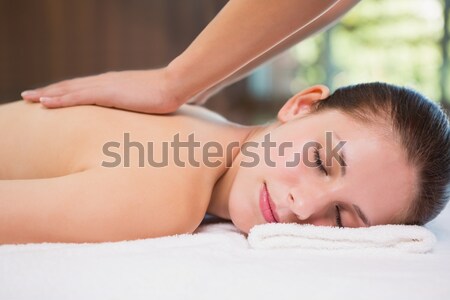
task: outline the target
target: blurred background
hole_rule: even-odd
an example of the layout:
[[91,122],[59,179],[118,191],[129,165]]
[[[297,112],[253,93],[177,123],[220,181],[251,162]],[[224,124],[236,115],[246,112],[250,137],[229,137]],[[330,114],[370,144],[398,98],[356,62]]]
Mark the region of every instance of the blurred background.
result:
[[[449,14],[450,0],[363,0],[332,28],[300,43],[254,71],[250,76],[225,89],[211,98],[205,106],[222,114],[230,120],[245,124],[261,123],[274,118],[277,111],[287,99],[299,90],[318,83],[326,84],[333,90],[341,86],[363,82],[382,81],[412,87],[437,102],[449,111],[450,103],[449,54]],[[40,87],[60,80],[112,71],[155,68],[164,66],[182,52],[227,2],[222,0],[0,0],[0,104],[20,99],[20,92],[27,89]]]

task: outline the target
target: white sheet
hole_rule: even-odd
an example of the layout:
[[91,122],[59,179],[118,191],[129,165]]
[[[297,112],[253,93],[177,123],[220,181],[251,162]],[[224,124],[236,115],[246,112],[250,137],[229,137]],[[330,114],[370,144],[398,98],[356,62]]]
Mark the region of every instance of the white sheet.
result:
[[207,299],[404,299],[450,299],[450,210],[447,206],[446,211],[434,221],[427,225],[437,236],[438,241],[433,252],[428,254],[382,254],[340,253],[336,251],[322,253],[304,251],[300,253],[292,249],[268,250],[250,249],[246,238],[230,223],[202,225],[194,235],[114,243],[94,244],[40,244],[0,246],[0,299]]

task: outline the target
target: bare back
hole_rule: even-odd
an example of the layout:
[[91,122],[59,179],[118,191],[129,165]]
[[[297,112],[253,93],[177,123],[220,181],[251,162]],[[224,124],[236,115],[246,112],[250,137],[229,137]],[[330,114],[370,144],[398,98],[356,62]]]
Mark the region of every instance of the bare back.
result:
[[[2,137],[0,151],[0,190],[18,201],[26,202],[30,195],[12,188],[20,183],[31,185],[34,180],[41,181],[40,185],[36,184],[33,194],[34,202],[27,202],[30,208],[36,203],[52,212],[57,204],[55,199],[67,196],[66,203],[57,214],[61,215],[64,208],[79,203],[81,207],[75,216],[68,216],[64,220],[72,218],[79,228],[86,220],[86,206],[92,205],[92,200],[87,204],[80,204],[80,194],[74,196],[77,184],[82,187],[83,198],[105,199],[100,201],[94,213],[104,216],[109,207],[117,206],[111,199],[137,208],[131,219],[135,219],[138,211],[140,218],[132,227],[156,226],[147,219],[172,221],[185,215],[198,224],[206,211],[214,184],[225,171],[226,153],[216,159],[222,162],[219,167],[209,167],[204,165],[202,158],[202,149],[198,146],[194,151],[195,161],[200,162],[199,166],[190,165],[187,151],[178,151],[179,160],[186,162],[184,168],[173,161],[174,153],[170,146],[168,165],[164,167],[153,167],[148,163],[149,141],[153,146],[153,160],[161,162],[164,150],[162,144],[172,142],[177,134],[180,141],[187,141],[190,134],[194,134],[195,141],[203,144],[212,141],[225,145],[228,141],[241,139],[243,131],[239,125],[231,123],[218,115],[203,108],[184,105],[175,113],[168,115],[151,115],[93,106],[81,106],[58,109],[47,109],[38,104],[18,101],[0,106],[0,133]],[[108,240],[121,239],[129,232],[116,237],[113,233],[119,229],[113,226],[125,216],[130,220],[130,212],[116,210],[95,236],[87,240],[98,240],[99,235]],[[145,165],[138,166],[142,159],[137,147],[131,147],[129,153],[129,167],[125,167],[123,159],[124,139],[126,133],[132,142],[140,144],[145,147]],[[120,147],[114,148],[117,154],[122,154],[122,161],[117,166],[108,168],[101,164],[113,160],[105,154],[105,143],[121,143]],[[83,232],[75,233],[66,241],[83,240],[83,233],[85,237],[93,229],[87,226]],[[60,186],[63,178],[67,178],[64,188],[58,196],[51,194],[57,181]],[[156,236],[171,233],[168,231],[163,233],[151,234],[146,236]],[[52,224],[47,215],[46,222],[54,228],[56,224]],[[60,235],[53,240],[61,240]],[[46,187],[42,183],[47,183],[51,185]],[[105,236],[105,231],[111,234]]]

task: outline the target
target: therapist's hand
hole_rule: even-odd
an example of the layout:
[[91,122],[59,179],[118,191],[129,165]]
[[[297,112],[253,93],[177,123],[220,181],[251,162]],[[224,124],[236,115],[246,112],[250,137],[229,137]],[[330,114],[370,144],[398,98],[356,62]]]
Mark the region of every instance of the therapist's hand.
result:
[[23,92],[22,97],[26,100],[36,102],[41,102],[46,108],[56,108],[80,105],[87,105],[92,104],[107,107],[111,107],[139,112],[163,114],[173,112],[185,102],[175,96],[174,85],[171,81],[166,68],[152,70],[110,72],[98,75],[66,80],[41,88],[35,90]]

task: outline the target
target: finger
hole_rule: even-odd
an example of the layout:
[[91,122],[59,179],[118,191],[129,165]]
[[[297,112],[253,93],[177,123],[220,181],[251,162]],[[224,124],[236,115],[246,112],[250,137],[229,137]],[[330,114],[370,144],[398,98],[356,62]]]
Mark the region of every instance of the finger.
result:
[[21,94],[22,98],[33,102],[39,102],[40,98],[43,97],[50,97],[63,96],[63,95],[75,92],[77,90],[82,89],[82,87],[76,86],[59,86],[55,85],[52,89],[41,89],[30,91],[26,91]]
[[38,93],[34,90],[26,90],[28,91],[24,91],[21,93],[21,97],[25,100],[31,101],[34,102],[38,102],[39,100],[39,93]]
[[65,81],[59,82],[40,88],[39,88],[32,90],[28,90],[21,93],[22,98],[29,101],[38,102],[40,97],[42,97],[46,92],[47,96],[55,96],[58,94],[54,92],[53,93],[49,93],[49,91],[58,91],[60,95],[64,92],[63,89],[64,86],[66,91],[67,91],[67,87],[70,86],[70,82],[71,81],[67,80]]
[[61,96],[65,94],[71,93],[78,89],[88,88],[94,86],[98,84],[95,79],[98,75],[89,76],[61,81],[44,87],[26,91],[22,92],[21,95],[23,99],[35,102],[38,102],[40,98],[45,96],[50,97]]
[[89,76],[81,77],[76,78],[68,79],[51,84],[41,88],[36,89],[36,91],[42,92],[44,91],[62,87],[74,85],[80,85],[91,82],[97,79],[100,75],[93,75]]
[[40,92],[38,91],[28,91],[23,93],[22,96],[25,100],[28,100],[34,102],[39,102],[41,97],[51,97],[49,98],[58,97],[62,97],[62,96],[78,92],[87,89],[92,89],[99,86],[94,81],[89,84],[68,86],[62,86],[60,87],[56,86],[52,89],[48,90],[44,90]]
[[102,99],[107,99],[107,92],[103,89],[86,89],[72,93],[66,94],[62,96],[48,97],[41,97],[40,101],[45,107],[50,108],[57,108],[73,106],[77,105],[81,105],[98,104],[102,105]]

